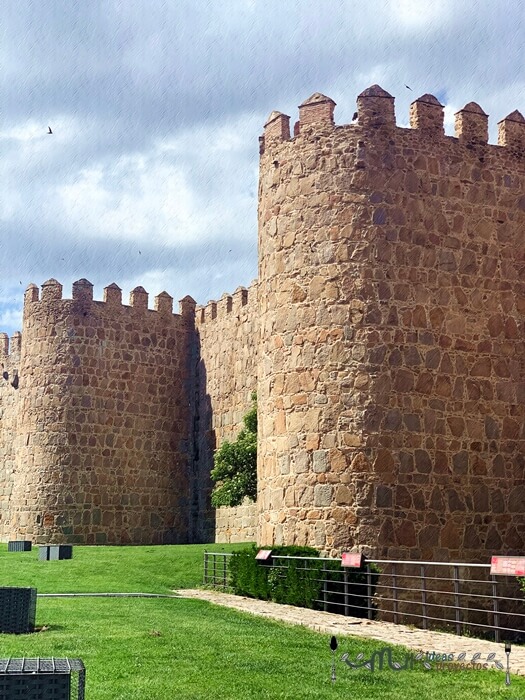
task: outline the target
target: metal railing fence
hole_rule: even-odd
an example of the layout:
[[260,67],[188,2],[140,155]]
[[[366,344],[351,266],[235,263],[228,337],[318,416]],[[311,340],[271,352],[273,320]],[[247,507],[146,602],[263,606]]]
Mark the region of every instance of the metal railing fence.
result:
[[228,567],[228,561],[232,553],[223,552],[217,553],[204,551],[204,571],[203,584],[218,588],[227,589],[230,585],[230,581]]
[[[340,559],[296,557],[274,555],[270,563],[258,564],[271,570],[273,582],[285,578],[291,561],[295,562],[297,574],[319,584],[319,593],[314,602],[316,608],[345,615],[373,618],[429,629],[439,629],[460,635],[473,631],[499,642],[503,638],[525,643],[525,601],[516,578],[492,575],[488,564],[367,559],[362,570],[340,566]],[[204,552],[204,584],[225,590],[231,585],[228,564],[231,553]]]

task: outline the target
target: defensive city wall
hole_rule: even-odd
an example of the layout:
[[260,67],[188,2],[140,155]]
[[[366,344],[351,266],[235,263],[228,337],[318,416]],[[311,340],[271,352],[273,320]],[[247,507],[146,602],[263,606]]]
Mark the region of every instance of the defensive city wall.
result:
[[255,281],[248,289],[240,287],[231,295],[224,294],[218,302],[212,301],[203,307],[197,307],[196,316],[197,337],[199,342],[198,389],[198,423],[195,430],[197,441],[197,469],[201,476],[201,517],[204,522],[215,523],[214,532],[209,530],[208,541],[226,542],[231,541],[255,541],[257,537],[257,519],[255,504],[246,505],[235,508],[222,508],[214,512],[210,509],[210,496],[212,484],[209,477],[213,464],[213,450],[221,445],[225,439],[233,441],[243,426],[243,418],[251,406],[251,395],[257,388],[257,372],[259,337],[257,286]]
[[[525,543],[525,119],[515,111],[499,123],[498,145],[488,144],[488,116],[473,102],[456,115],[455,137],[444,135],[442,105],[430,94],[410,105],[410,129],[396,126],[393,97],[375,85],[359,95],[356,119],[349,125],[335,125],[333,100],[317,92],[299,107],[299,120],[290,134],[289,116],[272,111],[260,140],[259,229],[259,272],[257,282],[200,308],[187,296],[173,315],[171,296],[162,293],[150,311],[146,291],[136,287],[126,307],[116,284],[106,288],[103,302],[94,301],[91,283],[80,279],[67,300],[55,279],[26,291],[22,335],[0,338],[3,378],[0,387],[0,538],[97,543],[210,541],[216,525],[217,540],[257,538],[258,542],[310,544],[333,554],[352,548],[396,558],[486,560],[488,552],[520,553]],[[239,431],[255,388],[259,405],[258,504],[215,517],[209,503],[213,448]]]

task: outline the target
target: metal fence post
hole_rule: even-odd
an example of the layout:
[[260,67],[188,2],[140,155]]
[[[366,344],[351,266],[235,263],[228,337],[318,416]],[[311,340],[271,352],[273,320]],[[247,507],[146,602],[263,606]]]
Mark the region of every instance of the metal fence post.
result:
[[456,630],[456,634],[461,635],[462,630],[461,621],[460,607],[459,590],[459,567],[455,565],[453,568],[454,576],[454,602],[455,610]]
[[428,629],[427,610],[426,585],[425,570],[425,565],[422,564],[420,567],[421,584],[422,606],[422,615],[423,629]]
[[345,568],[343,573],[344,589],[344,615],[347,616],[349,615],[349,595],[348,590],[349,586],[348,581],[348,572]]
[[327,597],[328,590],[326,573],[327,573],[324,569],[324,565],[322,565],[323,568],[321,569],[323,584],[323,610],[327,612],[328,606],[328,599],[327,601],[328,595]]
[[493,606],[494,616],[493,620],[494,624],[494,642],[500,642],[500,623],[499,606],[497,592],[497,582],[494,574],[491,574],[492,592]]
[[370,565],[367,561],[366,565],[367,579],[367,605],[368,619],[371,620],[373,611],[372,606],[372,574]]
[[208,551],[204,550],[204,578],[203,582],[205,586],[207,583],[207,552]]
[[392,579],[393,601],[394,624],[398,622],[398,611],[397,588],[396,563],[392,563]]

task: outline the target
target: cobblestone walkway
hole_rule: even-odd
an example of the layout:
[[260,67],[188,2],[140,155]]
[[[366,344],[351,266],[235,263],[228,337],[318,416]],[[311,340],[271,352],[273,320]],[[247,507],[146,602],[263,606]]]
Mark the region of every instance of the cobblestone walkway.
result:
[[[442,653],[453,653],[457,655],[463,652],[472,655],[478,652],[485,656],[491,653],[496,653],[496,658],[506,663],[504,644],[453,635],[448,633],[421,630],[388,622],[372,621],[325,612],[278,604],[210,590],[197,590],[185,589],[174,591],[178,596],[206,601],[214,604],[228,607],[259,616],[305,626],[316,631],[335,636],[348,635],[368,638],[391,644],[400,645],[410,649]],[[525,676],[525,647],[513,645],[510,657],[510,666],[512,674]]]

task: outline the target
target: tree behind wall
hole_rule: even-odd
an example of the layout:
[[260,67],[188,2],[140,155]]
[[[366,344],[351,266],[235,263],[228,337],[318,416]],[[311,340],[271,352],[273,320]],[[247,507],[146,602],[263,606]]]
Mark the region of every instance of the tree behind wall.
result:
[[236,506],[241,504],[246,497],[255,502],[257,495],[257,407],[256,394],[252,393],[252,407],[243,419],[244,427],[240,432],[235,442],[224,441],[214,454],[214,467],[211,472],[211,477],[216,483],[211,498],[213,507],[226,506]]

